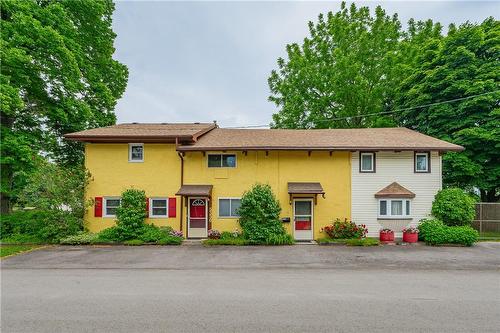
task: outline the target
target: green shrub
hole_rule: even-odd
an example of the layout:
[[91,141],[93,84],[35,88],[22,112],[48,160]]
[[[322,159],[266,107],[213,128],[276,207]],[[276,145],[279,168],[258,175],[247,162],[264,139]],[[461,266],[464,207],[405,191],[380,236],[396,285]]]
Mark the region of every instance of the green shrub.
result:
[[156,242],[159,245],[179,245],[182,243],[183,239],[184,238],[172,236],[167,236],[169,237],[164,237],[160,239]]
[[435,197],[432,207],[432,214],[437,218],[443,221],[447,226],[453,226],[470,225],[475,216],[475,199],[473,198],[462,190],[458,188],[448,188],[439,191]]
[[1,240],[2,244],[41,244],[46,243],[46,242],[40,239],[35,236],[33,236],[25,234],[15,234],[10,236],[2,238]]
[[110,243],[119,242],[123,241],[119,228],[115,226],[103,230],[97,234],[96,242]]
[[426,235],[430,233],[434,230],[441,228],[445,226],[443,222],[441,220],[437,219],[421,219],[418,226],[419,232],[419,240],[425,240]]
[[286,235],[286,231],[279,219],[279,215],[281,211],[279,203],[274,195],[270,186],[261,184],[255,184],[250,191],[245,192],[241,200],[241,205],[238,211],[240,218],[239,222],[243,230],[243,236],[252,243],[259,244],[266,244],[273,237]]
[[267,245],[291,245],[295,243],[294,239],[293,238],[290,234],[283,234],[281,235],[270,235],[266,242]]
[[144,226],[144,221],[146,217],[146,198],[144,190],[128,189],[121,194],[121,203],[119,209],[118,207],[116,212],[117,222],[117,226],[120,232],[120,238],[124,240],[135,239],[142,233]]
[[67,245],[84,245],[93,244],[97,239],[98,235],[97,234],[82,232],[75,235],[72,235],[65,238],[61,239],[60,244]]
[[139,239],[131,239],[133,240],[128,240],[124,242],[124,245],[133,246],[139,246],[144,244],[144,241],[143,241]]
[[478,232],[469,226],[447,226],[439,220],[435,219],[430,219],[428,220],[423,220],[419,226],[419,239],[423,240],[429,245],[452,244],[459,244],[467,246],[471,246],[477,241],[479,236]]
[[59,211],[25,210],[21,210],[8,214],[2,216],[1,231],[1,235],[2,239],[16,237],[19,241],[24,237],[31,240],[35,239],[39,242],[48,243],[58,243],[60,239],[76,233],[81,230],[81,221],[69,212]]
[[156,242],[165,237],[170,235],[170,232],[166,230],[163,230],[158,227],[154,226],[155,225],[144,224],[142,228],[138,233],[138,237],[137,238],[145,242],[146,243],[152,243]]
[[343,221],[337,218],[331,225],[326,226],[322,229],[330,238],[335,239],[340,239],[363,238],[367,234],[368,230],[365,225],[357,225],[353,222],[346,219]]

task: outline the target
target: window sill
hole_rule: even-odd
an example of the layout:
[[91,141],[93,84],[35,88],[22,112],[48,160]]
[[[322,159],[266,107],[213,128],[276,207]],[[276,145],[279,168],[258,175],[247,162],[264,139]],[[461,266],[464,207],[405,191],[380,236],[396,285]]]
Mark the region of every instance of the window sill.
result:
[[413,218],[411,217],[378,217],[377,220],[413,220]]
[[238,219],[241,217],[237,216],[239,217],[227,216],[218,216],[218,219]]
[[127,162],[132,163],[144,163],[144,160],[130,160]]
[[164,215],[166,216],[149,216],[146,218],[155,219],[167,219],[168,217],[168,215]]

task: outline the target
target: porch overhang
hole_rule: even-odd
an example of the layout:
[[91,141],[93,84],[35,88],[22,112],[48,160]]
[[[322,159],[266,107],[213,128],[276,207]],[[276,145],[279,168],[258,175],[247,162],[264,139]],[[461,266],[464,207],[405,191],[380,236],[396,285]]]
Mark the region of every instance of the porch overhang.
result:
[[314,197],[315,204],[317,204],[317,195],[320,194],[325,199],[325,193],[320,183],[318,182],[288,182],[288,191],[290,199],[290,204],[292,203],[292,199],[293,195],[298,195],[305,196],[309,195]]
[[213,185],[182,185],[178,191],[177,191],[176,195],[183,196],[193,196],[206,197],[210,197],[212,191]]

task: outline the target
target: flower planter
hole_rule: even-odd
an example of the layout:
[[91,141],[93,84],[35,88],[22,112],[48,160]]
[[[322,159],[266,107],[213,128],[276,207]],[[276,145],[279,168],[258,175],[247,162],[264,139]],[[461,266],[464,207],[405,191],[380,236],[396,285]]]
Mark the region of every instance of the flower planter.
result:
[[412,243],[416,243],[418,240],[418,233],[410,233],[404,232],[403,235],[403,242]]
[[392,232],[380,232],[379,236],[379,240],[383,242],[390,242],[394,241],[394,231],[390,231]]

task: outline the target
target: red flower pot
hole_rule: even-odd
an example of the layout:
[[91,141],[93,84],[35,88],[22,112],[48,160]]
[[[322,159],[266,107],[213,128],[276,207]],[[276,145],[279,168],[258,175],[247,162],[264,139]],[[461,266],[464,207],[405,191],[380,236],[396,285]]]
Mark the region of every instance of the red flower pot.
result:
[[416,243],[418,240],[418,233],[403,233],[403,241],[409,243]]
[[389,242],[394,241],[394,233],[393,231],[391,232],[383,232],[385,233],[380,232],[379,236],[379,240],[383,242]]

